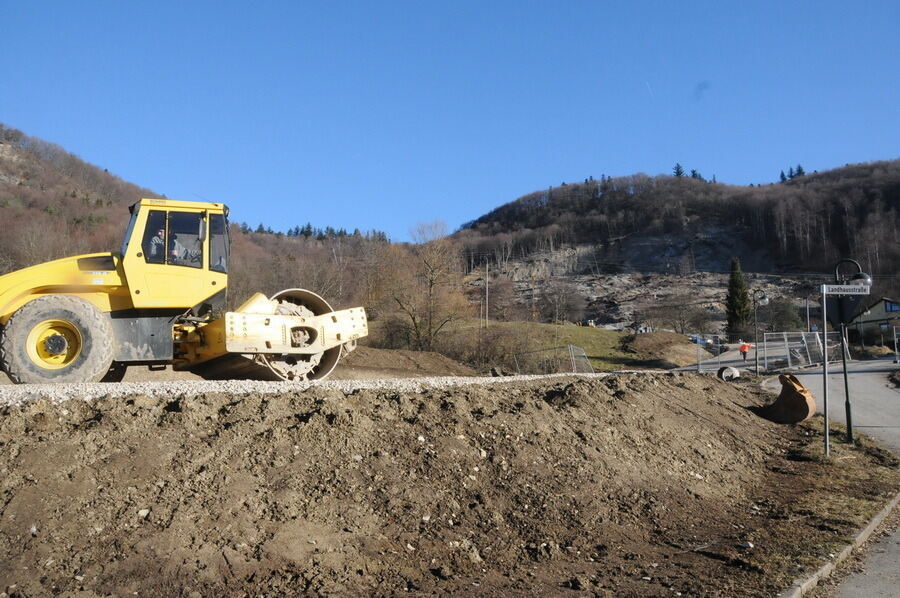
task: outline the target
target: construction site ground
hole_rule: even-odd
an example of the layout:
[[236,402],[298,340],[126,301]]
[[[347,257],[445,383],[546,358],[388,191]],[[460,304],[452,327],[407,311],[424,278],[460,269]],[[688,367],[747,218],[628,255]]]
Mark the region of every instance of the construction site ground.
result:
[[[856,448],[842,442],[838,427],[830,460],[822,460],[821,418],[798,426],[780,426],[759,418],[747,408],[772,400],[747,378],[731,384],[694,372],[470,380],[469,384],[431,379],[386,381],[373,388],[338,382],[305,388],[285,383],[282,391],[215,392],[156,395],[150,382],[140,394],[127,396],[111,384],[105,398],[56,402],[49,393],[3,407],[0,419],[0,590],[11,596],[105,596],[430,595],[771,596],[823,563],[900,488],[897,459],[866,441]],[[391,367],[405,368],[398,355]]]

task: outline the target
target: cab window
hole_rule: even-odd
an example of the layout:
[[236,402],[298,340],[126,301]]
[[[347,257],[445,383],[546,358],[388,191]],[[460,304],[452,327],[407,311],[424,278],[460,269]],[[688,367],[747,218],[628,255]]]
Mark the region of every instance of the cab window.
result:
[[165,211],[151,210],[148,216],[142,247],[145,260],[148,263],[156,263],[161,264],[165,263],[166,255],[166,215]]
[[210,219],[210,270],[227,273],[228,249],[227,223],[223,214],[211,214]]
[[131,216],[129,222],[123,242],[121,248],[121,253],[123,256],[126,255],[129,242],[133,233],[137,219],[138,213],[136,210],[132,210]]
[[200,235],[200,228],[202,215],[198,213],[178,212],[169,212],[168,218],[166,263],[174,265],[201,268],[203,264],[203,245]]

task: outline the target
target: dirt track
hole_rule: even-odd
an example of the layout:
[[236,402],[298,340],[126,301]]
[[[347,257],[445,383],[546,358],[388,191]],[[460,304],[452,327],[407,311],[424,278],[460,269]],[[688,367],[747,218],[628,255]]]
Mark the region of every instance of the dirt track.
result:
[[[803,444],[804,431],[772,425],[742,408],[759,400],[746,388],[689,373],[523,381],[400,392],[389,388],[348,391],[318,388],[275,395],[206,394],[171,398],[120,397],[52,404],[43,400],[5,408],[0,423],[0,587],[13,595],[38,596],[63,591],[76,595],[207,596],[294,595],[306,592],[337,595],[444,594],[772,595],[798,573],[795,563],[817,563],[823,544],[845,535],[855,522],[799,511],[809,505],[798,499],[822,477],[815,464],[784,458]],[[876,500],[890,488],[874,480],[857,491],[857,500]]]

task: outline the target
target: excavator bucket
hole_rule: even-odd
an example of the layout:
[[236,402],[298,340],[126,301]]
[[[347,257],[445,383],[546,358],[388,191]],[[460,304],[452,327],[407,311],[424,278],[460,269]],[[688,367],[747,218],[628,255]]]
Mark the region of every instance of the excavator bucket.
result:
[[782,385],[782,391],[776,400],[771,404],[759,409],[758,414],[771,421],[784,424],[795,424],[812,417],[816,410],[816,404],[811,392],[799,382],[795,376],[790,374],[782,374],[778,377]]

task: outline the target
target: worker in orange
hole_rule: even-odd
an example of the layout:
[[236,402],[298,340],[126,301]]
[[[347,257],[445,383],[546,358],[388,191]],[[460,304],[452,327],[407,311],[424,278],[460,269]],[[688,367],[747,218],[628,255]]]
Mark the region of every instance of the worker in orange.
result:
[[740,345],[739,350],[741,354],[744,361],[746,361],[748,352],[753,345],[749,343],[744,343]]

